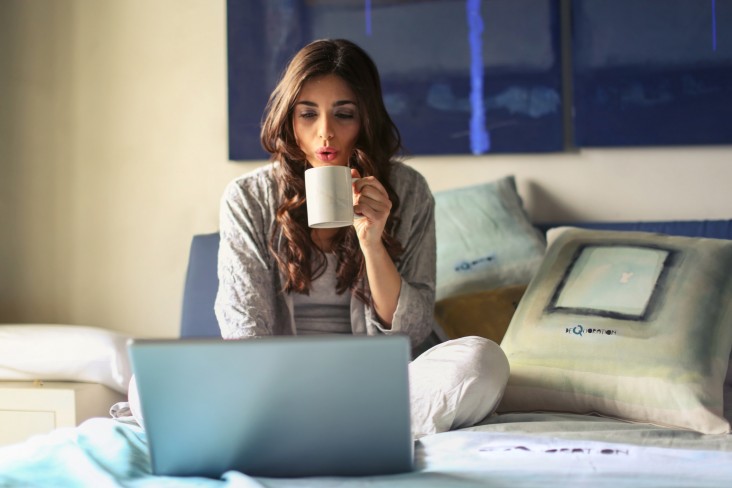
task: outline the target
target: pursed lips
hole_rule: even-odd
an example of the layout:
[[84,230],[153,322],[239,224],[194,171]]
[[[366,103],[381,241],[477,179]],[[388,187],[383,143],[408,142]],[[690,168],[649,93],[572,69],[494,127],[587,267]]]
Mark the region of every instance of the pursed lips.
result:
[[329,147],[322,147],[317,149],[316,154],[321,161],[331,161],[335,159],[338,153],[337,149],[327,146]]

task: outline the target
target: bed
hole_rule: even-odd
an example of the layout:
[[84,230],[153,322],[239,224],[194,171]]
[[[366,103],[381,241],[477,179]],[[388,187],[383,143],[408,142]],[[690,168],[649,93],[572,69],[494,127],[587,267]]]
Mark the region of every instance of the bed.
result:
[[[532,224],[525,214],[511,177],[498,182],[436,194],[438,244],[448,242],[438,250],[438,323],[432,340],[438,342],[465,335],[481,335],[501,343],[511,364],[511,377],[498,412],[471,427],[424,436],[415,442],[415,467],[411,473],[361,478],[254,479],[232,471],[219,479],[158,477],[151,474],[144,431],[130,417],[94,418],[74,428],[64,428],[0,450],[0,486],[225,486],[240,487],[460,486],[732,487],[732,440],[729,425],[732,386],[728,372],[732,342],[730,269],[732,265],[732,220],[656,222],[574,223]],[[213,233],[193,237],[185,285],[181,337],[207,337],[219,335],[211,307],[217,283],[215,266],[219,235]],[[621,259],[626,283],[639,276],[645,279],[629,294],[610,285],[611,299],[589,303],[581,290],[607,291],[607,283],[596,276]],[[572,323],[553,336],[546,335],[558,317],[571,317]],[[592,280],[579,274],[579,270],[592,270]],[[479,244],[490,241],[490,253]],[[454,210],[475,207],[476,212]]]
[[101,418],[89,420],[74,429],[61,429],[18,445],[0,449],[0,486],[129,486],[294,487],[311,486],[334,487],[357,486],[382,487],[461,487],[484,486],[536,487],[555,486],[578,487],[728,487],[732,481],[732,444],[727,436],[704,437],[689,432],[620,422],[590,416],[550,414],[509,414],[495,417],[481,426],[428,436],[417,442],[415,449],[415,471],[406,474],[364,478],[252,479],[240,473],[228,473],[220,480],[197,478],[164,478],[151,475],[144,434],[136,425]]

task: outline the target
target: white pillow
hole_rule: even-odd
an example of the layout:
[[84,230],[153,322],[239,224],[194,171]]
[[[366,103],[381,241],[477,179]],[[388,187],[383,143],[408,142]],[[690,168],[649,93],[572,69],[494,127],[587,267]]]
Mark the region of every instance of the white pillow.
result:
[[74,381],[99,383],[122,393],[126,393],[131,374],[126,345],[128,338],[116,332],[100,328],[85,326],[34,324],[19,325],[11,324],[0,324],[0,380],[19,381],[45,380],[50,381]]
[[501,348],[495,343],[485,338],[474,336],[469,336],[444,342],[426,351],[409,364],[409,373],[412,433],[414,439],[436,433],[474,425],[493,413],[501,399],[509,376],[509,363]]

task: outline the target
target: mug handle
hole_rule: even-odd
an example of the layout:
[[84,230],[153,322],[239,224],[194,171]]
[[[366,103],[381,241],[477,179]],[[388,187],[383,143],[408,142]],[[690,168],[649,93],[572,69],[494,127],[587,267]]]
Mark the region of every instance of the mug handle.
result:
[[[354,213],[354,220],[364,218],[364,216],[360,214],[357,214],[354,210],[353,215]],[[361,179],[361,178],[352,177],[351,180],[352,180],[352,184]]]

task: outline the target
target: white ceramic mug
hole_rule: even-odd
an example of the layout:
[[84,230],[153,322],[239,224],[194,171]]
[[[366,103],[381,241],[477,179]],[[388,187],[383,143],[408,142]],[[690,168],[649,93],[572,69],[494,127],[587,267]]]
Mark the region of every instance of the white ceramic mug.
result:
[[331,228],[348,226],[353,224],[354,217],[352,183],[359,178],[352,178],[350,168],[346,166],[324,166],[310,168],[305,171],[305,183],[308,219],[308,225],[313,228]]

